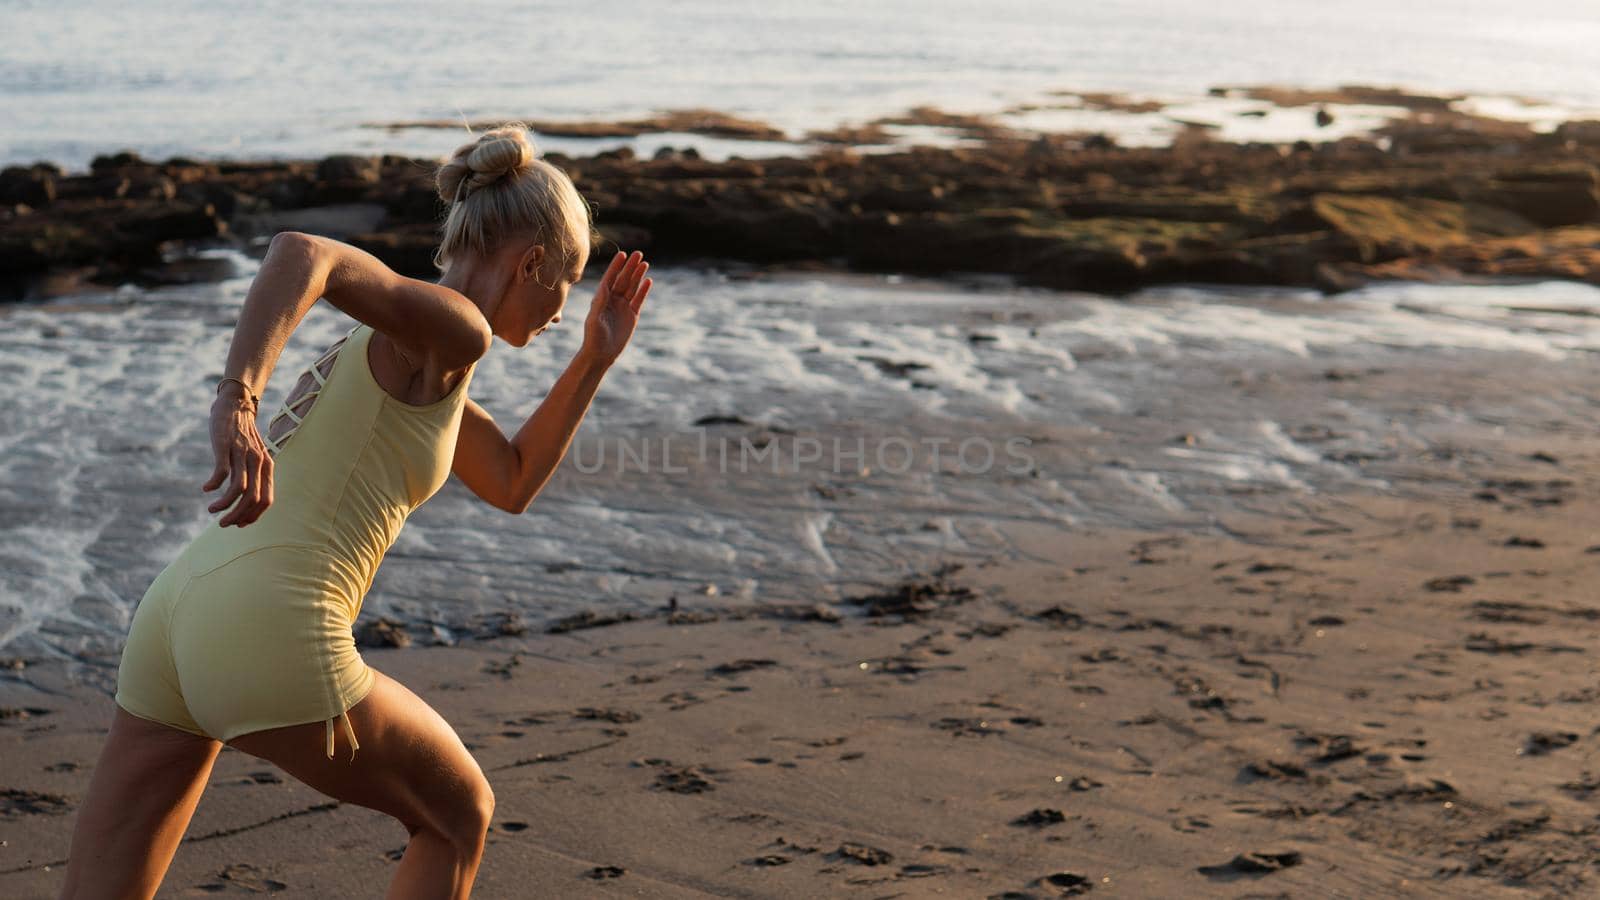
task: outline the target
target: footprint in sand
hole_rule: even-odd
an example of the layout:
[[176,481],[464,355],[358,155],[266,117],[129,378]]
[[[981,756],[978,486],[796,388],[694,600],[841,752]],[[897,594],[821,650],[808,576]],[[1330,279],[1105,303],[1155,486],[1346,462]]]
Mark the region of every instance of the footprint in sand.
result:
[[625,724],[639,721],[642,716],[631,711],[606,708],[581,707],[572,710],[572,717],[577,719],[596,720],[605,721],[617,724]]
[[1470,586],[1476,583],[1476,579],[1466,575],[1455,575],[1453,576],[1439,576],[1431,579],[1424,583],[1424,589],[1433,592],[1445,592],[1460,593],[1464,587]]
[[1226,864],[1202,866],[1197,870],[1215,880],[1232,880],[1241,876],[1259,876],[1268,874],[1300,864],[1302,855],[1297,851],[1278,851],[1252,852],[1238,855]]
[[1550,732],[1536,732],[1529,737],[1524,746],[1517,751],[1519,755],[1535,756],[1543,755],[1568,746],[1576,742],[1580,738],[1576,733],[1548,731]]
[[47,708],[27,707],[0,707],[0,724],[16,724],[36,717],[50,714],[53,710]]
[[[1094,882],[1090,877],[1082,874],[1064,871],[1050,874],[1035,880],[1030,886],[1059,892],[1058,896],[1064,897],[1081,896],[1093,890]],[[999,896],[1018,896],[1013,891]]]
[[64,814],[72,808],[72,803],[64,795],[21,789],[0,789],[0,818],[14,818],[28,815],[49,814]]
[[976,718],[945,717],[935,722],[931,723],[931,727],[949,732],[956,737],[971,735],[982,736],[998,733],[1003,733],[1004,729],[998,727],[996,723]]
[[760,659],[742,658],[726,663],[720,664],[707,670],[708,677],[722,676],[726,677],[761,668],[774,667],[778,665],[777,661],[770,659]]
[[656,758],[646,758],[633,761],[631,765],[637,767],[647,766],[660,768],[654,781],[649,787],[653,790],[661,790],[685,794],[705,793],[715,789],[715,783],[710,777],[716,770],[698,766],[676,766],[668,760]]
[[263,869],[249,863],[235,863],[227,866],[216,875],[220,881],[206,883],[196,886],[200,889],[210,892],[226,890],[230,888],[241,888],[253,893],[268,893],[288,890],[288,885],[281,881],[267,877]]

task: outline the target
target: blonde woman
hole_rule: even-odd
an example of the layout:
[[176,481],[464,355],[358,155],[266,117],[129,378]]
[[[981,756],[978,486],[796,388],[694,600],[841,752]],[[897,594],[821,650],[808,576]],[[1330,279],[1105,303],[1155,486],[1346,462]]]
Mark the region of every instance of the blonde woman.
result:
[[[226,489],[209,510],[226,511],[157,576],[136,611],[121,661],[113,723],[73,830],[63,898],[153,897],[181,840],[223,743],[271,762],[325,795],[395,816],[411,835],[388,898],[466,898],[475,879],[494,802],[490,784],[451,726],[415,693],[362,662],[350,630],[378,565],[411,511],[434,494],[453,471],[478,497],[507,512],[523,512],[557,468],[605,373],[629,341],[651,283],[641,253],[611,258],[591,305],[580,350],[533,415],[510,440],[466,393],[474,370],[496,336],[519,347],[560,319],[568,291],[587,265],[592,233],[589,208],[564,172],[540,158],[525,127],[514,124],[485,133],[458,150],[437,172],[437,187],[449,208],[436,261],[444,271],[437,284],[398,276],[370,254],[332,240],[289,232],[275,236],[246,297],[210,416],[216,465],[202,490]],[[258,399],[289,336],[320,296],[358,322],[303,373],[262,437],[256,429]]]

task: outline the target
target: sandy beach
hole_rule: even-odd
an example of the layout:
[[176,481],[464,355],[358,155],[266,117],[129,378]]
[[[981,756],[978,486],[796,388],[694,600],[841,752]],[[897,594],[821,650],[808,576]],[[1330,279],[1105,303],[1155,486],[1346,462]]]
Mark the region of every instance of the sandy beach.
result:
[[[1591,576],[1600,557],[1594,496],[1600,462],[1585,427],[1600,400],[1591,361],[1535,366],[1519,355],[1485,356],[1459,366],[1257,380],[1260,402],[1382,400],[1410,409],[1415,434],[1447,410],[1451,431],[1386,460],[1392,489],[1279,492],[1199,528],[1124,528],[997,521],[1016,550],[1002,559],[948,564],[832,603],[732,603],[701,596],[615,622],[568,620],[436,646],[364,649],[368,663],[412,687],[454,724],[496,787],[497,810],[475,896],[1006,897],[1573,897],[1595,889],[1594,647],[1600,610]],[[166,881],[164,897],[263,892],[373,896],[404,844],[404,830],[382,814],[328,801],[253,758],[226,748]],[[79,798],[111,712],[109,697],[36,661],[0,684],[4,806],[0,811],[0,893],[17,898],[53,897]]]

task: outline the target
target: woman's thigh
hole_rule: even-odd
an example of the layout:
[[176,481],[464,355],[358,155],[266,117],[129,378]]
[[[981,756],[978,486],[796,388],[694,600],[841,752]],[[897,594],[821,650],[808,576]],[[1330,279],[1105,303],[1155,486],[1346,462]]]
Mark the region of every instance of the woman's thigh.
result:
[[[306,784],[335,799],[360,805],[394,816],[409,828],[426,827],[448,836],[474,830],[493,806],[492,793],[479,765],[452,728],[439,713],[402,684],[374,669],[375,683],[366,697],[347,711],[360,748],[352,761],[347,747],[339,747],[331,761],[325,754],[325,721],[262,730],[237,736],[225,742],[230,746],[272,762]],[[340,745],[349,741],[341,726],[334,732]]]

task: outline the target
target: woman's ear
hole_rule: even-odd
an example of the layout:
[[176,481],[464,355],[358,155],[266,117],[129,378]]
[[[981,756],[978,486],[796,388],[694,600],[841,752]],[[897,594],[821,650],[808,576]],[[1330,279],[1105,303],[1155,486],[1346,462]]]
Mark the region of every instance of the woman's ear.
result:
[[537,274],[543,261],[544,253],[544,247],[540,244],[532,244],[525,249],[519,260],[518,271],[521,280],[532,280],[537,278]]

